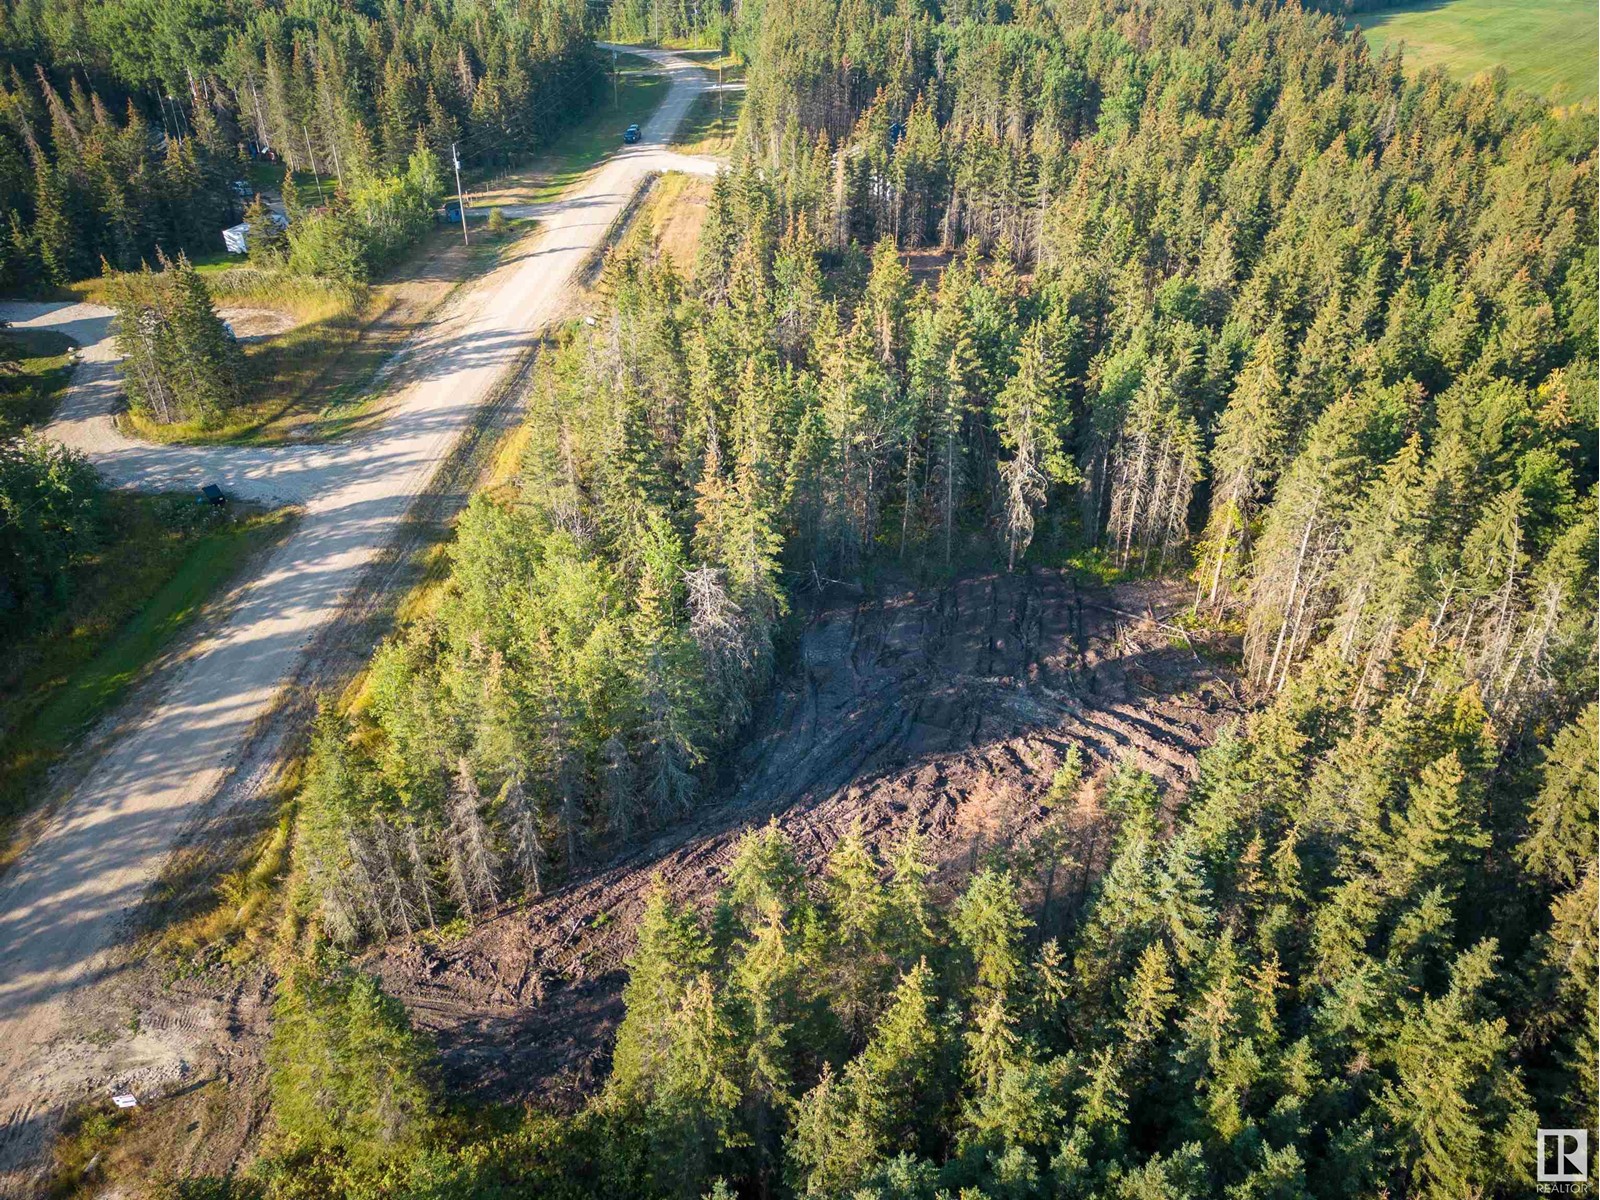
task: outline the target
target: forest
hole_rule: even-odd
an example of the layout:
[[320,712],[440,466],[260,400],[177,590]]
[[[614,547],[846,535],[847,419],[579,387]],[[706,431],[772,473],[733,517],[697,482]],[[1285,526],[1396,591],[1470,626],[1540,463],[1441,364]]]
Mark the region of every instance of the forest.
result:
[[[1591,1121],[1596,1084],[1596,113],[1555,112],[1492,76],[1466,85],[1374,55],[1333,16],[1270,0],[798,1],[679,15],[682,36],[731,22],[751,58],[736,163],[716,180],[693,277],[682,276],[642,230],[607,259],[600,311],[540,358],[516,485],[474,498],[458,526],[442,600],[378,649],[355,701],[321,715],[296,807],[291,894],[299,951],[276,1004],[270,1150],[246,1176],[178,1194],[439,1196],[1264,1197],[1511,1195],[1528,1187],[1537,1129]],[[978,570],[1183,578],[1194,624],[1232,637],[1252,714],[1207,751],[1191,788],[1167,793],[1134,765],[1037,780],[1043,803],[1088,790],[1115,830],[1111,857],[1084,901],[1039,911],[1022,881],[1033,844],[997,848],[954,890],[938,884],[913,827],[887,862],[847,837],[811,879],[777,828],[749,832],[709,912],[659,892],[640,924],[607,1084],[575,1111],[473,1106],[446,1088],[426,1039],[360,966],[362,949],[395,936],[439,937],[572,881],[705,803],[729,751],[787,664],[796,624],[819,592]]]
[[513,5],[468,1],[346,6],[310,0],[260,5],[219,0],[173,5],[134,0],[8,0],[0,12],[0,211],[7,225],[0,243],[0,287],[69,282],[101,273],[101,264],[132,271],[142,263],[222,251],[220,230],[241,215],[241,201],[229,188],[251,165],[266,173],[275,192],[285,172],[314,172],[335,182],[334,213],[410,170],[420,149],[435,189],[454,142],[468,166],[501,164],[535,155],[564,121],[596,102],[605,81],[584,26],[584,6],[568,0],[533,0]]

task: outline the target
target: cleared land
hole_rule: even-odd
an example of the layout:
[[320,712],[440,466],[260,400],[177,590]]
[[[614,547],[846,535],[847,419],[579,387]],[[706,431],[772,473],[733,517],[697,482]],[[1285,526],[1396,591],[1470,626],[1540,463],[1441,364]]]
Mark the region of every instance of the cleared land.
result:
[[1417,67],[1440,66],[1466,80],[1497,66],[1504,66],[1513,84],[1560,105],[1595,99],[1600,58],[1597,44],[1597,8],[1592,0],[1430,0],[1353,16],[1352,22],[1361,26],[1375,52],[1402,42],[1407,63]]
[[591,873],[452,942],[401,940],[373,953],[369,964],[439,1042],[453,1085],[505,1098],[572,1099],[603,1076],[636,920],[658,874],[678,900],[709,902],[743,832],[775,817],[813,870],[853,826],[879,850],[898,841],[909,824],[920,830],[945,882],[954,885],[990,846],[1024,842],[1050,814],[1042,799],[1069,746],[1080,746],[1091,779],[1066,815],[1074,846],[1048,882],[1036,878],[1037,898],[1082,896],[1109,850],[1094,782],[1130,754],[1175,794],[1189,785],[1198,753],[1241,709],[1231,677],[1231,644],[1196,644],[1158,618],[1185,605],[1183,590],[1164,584],[1082,585],[1066,570],[1038,570],[1016,575],[978,574],[932,588],[893,587],[872,598],[837,594],[813,608],[786,679],[758,714],[726,779],[698,817],[600,865]]
[[657,178],[633,222],[628,237],[637,238],[647,229],[662,252],[672,259],[675,268],[684,278],[692,279],[695,272],[700,234],[709,213],[708,204],[713,184],[711,178],[681,174],[668,174]]

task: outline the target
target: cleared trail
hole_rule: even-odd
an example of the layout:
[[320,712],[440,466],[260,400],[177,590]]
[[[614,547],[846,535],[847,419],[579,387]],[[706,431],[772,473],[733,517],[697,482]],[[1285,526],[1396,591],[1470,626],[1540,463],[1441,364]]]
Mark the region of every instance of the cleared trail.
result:
[[117,967],[112,950],[180,833],[207,810],[314,638],[338,615],[363,573],[395,536],[407,512],[479,411],[561,311],[571,283],[647,175],[681,165],[666,146],[708,78],[701,68],[670,53],[632,50],[652,57],[671,79],[669,94],[644,129],[641,142],[616,154],[559,200],[538,208],[543,227],[527,251],[465,289],[444,317],[407,346],[402,395],[381,427],[355,440],[284,448],[158,446],[123,437],[111,422],[119,388],[107,310],[88,305],[0,305],[0,317],[22,327],[61,329],[81,343],[81,362],[49,435],[82,450],[114,485],[172,491],[214,481],[238,497],[300,506],[304,514],[293,534],[226,601],[226,613],[158,685],[161,691],[132,727],[110,745],[40,835],[0,883],[0,1194],[31,1195],[62,1106],[85,1086],[78,1054],[62,1052],[84,1033],[68,1017],[89,989]]

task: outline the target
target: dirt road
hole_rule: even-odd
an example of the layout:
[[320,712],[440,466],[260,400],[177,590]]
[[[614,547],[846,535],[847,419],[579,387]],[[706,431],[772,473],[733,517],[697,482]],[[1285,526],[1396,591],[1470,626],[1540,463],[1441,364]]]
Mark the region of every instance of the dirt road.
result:
[[636,146],[627,148],[541,212],[542,232],[530,249],[463,291],[448,313],[409,346],[405,390],[382,427],[356,441],[284,448],[150,446],[119,435],[110,421],[118,387],[106,311],[89,306],[0,306],[0,317],[25,327],[63,328],[83,346],[82,363],[50,434],[83,450],[112,483],[168,491],[214,480],[239,497],[300,504],[305,513],[295,532],[228,601],[228,613],[171,672],[159,697],[128,732],[109,746],[47,828],[0,883],[0,1194],[31,1194],[62,1103],[81,1093],[86,1081],[75,1046],[83,1032],[64,1023],[88,989],[117,968],[112,948],[184,826],[202,816],[314,636],[332,620],[480,407],[530,350],[534,336],[560,312],[570,282],[646,175],[671,166],[670,138],[708,78],[701,69],[668,53],[649,53],[671,77],[671,89]]

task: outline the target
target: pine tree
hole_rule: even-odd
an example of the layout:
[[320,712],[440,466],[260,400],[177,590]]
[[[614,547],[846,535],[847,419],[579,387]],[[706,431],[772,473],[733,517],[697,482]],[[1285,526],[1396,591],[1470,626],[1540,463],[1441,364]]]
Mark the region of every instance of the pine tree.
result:
[[267,1054],[275,1121],[292,1146],[339,1149],[357,1163],[381,1158],[421,1143],[430,1127],[434,1102],[431,1053],[426,1041],[412,1030],[402,1005],[384,994],[372,977],[355,972],[336,972],[321,977],[311,968],[300,968],[284,984],[274,1010],[274,1032]]
[[40,157],[36,161],[33,194],[36,214],[33,226],[33,236],[39,257],[50,282],[64,284],[78,277],[80,264],[77,248],[78,233],[73,227],[63,173]]
[[977,872],[956,906],[951,924],[973,964],[975,992],[980,1004],[1010,996],[1021,981],[1023,972],[1022,937],[1029,923],[1017,900],[1015,886],[1009,875],[992,869]]
[[543,873],[547,859],[537,807],[519,773],[508,778],[502,788],[498,807],[499,819],[507,833],[509,848],[508,861],[524,895],[531,898],[541,895],[543,890]]
[[469,915],[482,908],[492,909],[498,900],[496,882],[497,864],[489,831],[483,819],[481,794],[470,765],[464,757],[458,761],[456,776],[449,795],[447,842],[451,888],[457,903]]
[[1069,419],[1060,356],[1071,334],[1058,322],[1043,318],[1028,328],[1018,349],[1014,373],[996,400],[995,416],[1001,444],[1012,456],[998,465],[1004,494],[1003,505],[1008,570],[1012,571],[1032,540],[1035,509],[1046,501],[1050,484],[1070,485],[1078,481],[1077,471],[1065,453]]
[[1166,1019],[1176,1003],[1170,957],[1163,943],[1156,941],[1146,946],[1139,959],[1132,978],[1128,983],[1122,1032],[1123,1042],[1129,1053],[1137,1054],[1161,1036]]
[[1254,559],[1245,646],[1246,666],[1260,685],[1281,690],[1295,661],[1306,647],[1328,601],[1326,585],[1345,539],[1344,521],[1359,495],[1376,454],[1384,454],[1391,434],[1398,394],[1366,390],[1350,393],[1333,404],[1315,424],[1305,448],[1287,470],[1267,515]]
[[654,815],[660,820],[680,816],[690,808],[697,785],[693,772],[704,759],[699,743],[701,698],[692,645],[676,616],[684,565],[681,544],[665,517],[653,512],[639,534],[643,570],[635,595],[632,641],[637,650],[633,671],[644,714],[643,732],[648,746],[647,789]]
[[245,211],[245,221],[248,226],[247,238],[249,259],[252,265],[265,269],[282,268],[287,256],[288,234],[272,219],[273,215],[258,194]]
[[1486,1016],[1483,992],[1493,972],[1496,946],[1487,940],[1460,955],[1452,969],[1450,986],[1445,995],[1408,1006],[1393,1044],[1393,1079],[1384,1085],[1378,1104],[1393,1126],[1393,1147],[1403,1173],[1399,1181],[1411,1194],[1442,1199],[1498,1186],[1526,1177],[1533,1151],[1536,1120],[1520,1081],[1507,1064],[1511,1045],[1503,1018]]
[[1565,1077],[1562,1100],[1575,1112],[1596,1087],[1596,952],[1593,917],[1600,889],[1600,872],[1595,853],[1597,767],[1597,707],[1591,703],[1577,719],[1560,731],[1544,755],[1539,792],[1528,812],[1528,833],[1516,850],[1520,860],[1551,895],[1548,928],[1536,937],[1532,949],[1538,998],[1533,1004],[1532,1031],[1541,1043],[1553,1045]]
[[1279,466],[1283,448],[1284,374],[1287,355],[1282,321],[1275,321],[1256,343],[1220,419],[1216,440],[1211,452],[1212,495],[1209,520],[1202,538],[1196,569],[1197,601],[1215,607],[1225,588],[1244,572],[1259,517],[1260,499]]
[[808,964],[791,943],[795,937],[786,929],[778,905],[771,905],[730,974],[739,1049],[744,1058],[743,1095],[747,1114],[745,1120],[757,1157],[756,1173],[765,1180],[774,1176],[778,1169],[781,1115],[793,1101],[794,1059],[805,1047],[804,1035],[812,1031],[801,1027],[795,1037],[805,987],[804,978]]
[[692,914],[674,904],[664,883],[657,879],[647,900],[636,931],[637,947],[628,962],[629,978],[622,995],[627,1013],[618,1029],[607,1096],[612,1102],[627,1104],[647,1101],[661,1086],[669,1065],[672,1024],[692,983],[710,960],[710,946]]
[[1410,785],[1408,801],[1394,819],[1392,848],[1383,866],[1383,884],[1399,894],[1414,894],[1432,886],[1443,886],[1450,895],[1458,895],[1490,840],[1481,826],[1481,802],[1455,752],[1424,766],[1418,779]]
[[703,972],[687,982],[680,1005],[668,1020],[664,1063],[657,1089],[648,1110],[654,1145],[652,1174],[662,1190],[687,1198],[700,1196],[729,1154],[748,1140],[737,1131],[736,1116],[740,1099],[735,1032],[722,1011],[710,973]]

